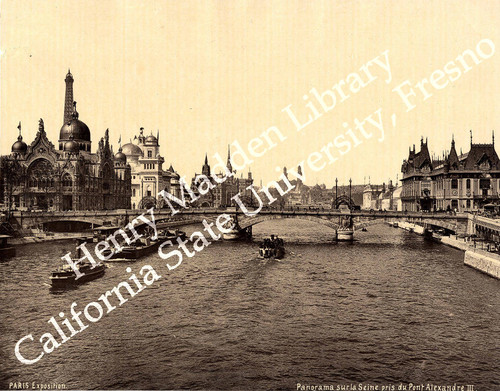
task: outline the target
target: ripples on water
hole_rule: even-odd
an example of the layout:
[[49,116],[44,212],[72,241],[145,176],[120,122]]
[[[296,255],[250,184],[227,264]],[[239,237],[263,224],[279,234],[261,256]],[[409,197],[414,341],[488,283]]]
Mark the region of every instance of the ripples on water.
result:
[[[65,242],[30,245],[18,249],[18,257],[0,264],[2,318],[1,323],[0,388],[8,388],[10,382],[64,383],[74,389],[296,389],[296,383],[309,384],[428,382],[439,384],[475,384],[478,391],[500,389],[499,372],[500,297],[498,281],[463,265],[463,254],[459,251],[425,241],[416,235],[381,225],[357,234],[357,243],[331,244],[332,231],[306,222],[293,220],[264,223],[254,227],[254,243],[214,243],[169,273],[157,254],[131,264],[113,264],[102,278],[61,294],[51,294],[47,285],[50,272],[74,243]],[[151,264],[163,278],[134,297],[33,365],[22,365],[14,356],[15,342],[30,332],[36,340],[32,345],[39,349],[38,339],[45,332],[55,332],[46,320],[62,311],[69,313],[71,302],[76,301],[80,309],[130,276],[125,270],[129,265],[136,274],[144,264]],[[285,238],[287,255],[281,262],[257,260],[257,242],[271,232]]]

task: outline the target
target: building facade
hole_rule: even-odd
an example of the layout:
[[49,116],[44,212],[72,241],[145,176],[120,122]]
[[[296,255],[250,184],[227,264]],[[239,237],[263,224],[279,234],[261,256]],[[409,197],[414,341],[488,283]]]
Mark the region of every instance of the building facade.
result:
[[168,170],[163,170],[164,159],[159,152],[159,130],[156,137],[152,133],[145,137],[143,128],[141,128],[139,135],[121,148],[121,152],[126,156],[127,160],[131,167],[132,184],[131,187],[131,207],[134,209],[148,209],[152,207],[161,207],[163,202],[162,197],[158,197],[158,193],[164,190],[177,197],[180,197],[180,176],[175,171],[171,164]]
[[455,143],[452,138],[450,151],[440,159],[431,159],[427,142],[421,140],[420,151],[416,153],[415,146],[409,150],[408,159],[404,160],[402,166],[403,173],[401,198],[403,210],[412,211],[426,210],[431,211],[438,210],[463,212],[477,210],[488,204],[500,204],[500,162],[494,146],[494,134],[491,144],[473,144],[471,131],[470,151],[466,153],[458,155],[455,148]]
[[374,185],[370,184],[366,185],[363,194],[363,200],[362,209],[367,210],[401,210],[401,204],[400,195],[402,191],[402,187],[395,187],[390,179],[388,186],[384,183],[381,185]]
[[[205,159],[201,174],[195,174],[191,182],[191,187],[193,191],[199,198],[195,205],[202,207],[217,207],[223,208],[237,205],[231,198],[240,193],[240,198],[245,205],[253,205],[258,202],[252,199],[252,191],[247,188],[253,185],[252,173],[249,171],[246,178],[241,174],[239,179],[236,176],[236,171],[232,169],[230,148],[228,146],[227,168],[233,175],[223,180],[225,173],[219,173],[215,174],[211,172],[211,168],[206,154]],[[206,194],[200,194],[198,188],[202,181],[206,181],[205,177],[209,180],[213,188],[209,190]],[[219,182],[215,181],[214,176],[218,178]]]
[[18,127],[19,131],[18,140],[12,145],[11,154],[1,157],[1,172],[0,176],[3,205],[5,209],[44,210],[62,211],[67,210],[97,210],[130,208],[131,182],[131,171],[124,155],[120,153],[114,154],[110,144],[108,130],[105,131],[104,137],[100,139],[96,153],[91,153],[91,132],[87,125],[80,120],[73,97],[73,77],[69,71],[65,78],[66,85],[64,115],[64,121],[61,128],[57,148],[48,140],[42,118],[39,122],[39,129],[33,142],[29,145],[24,142],[21,133],[21,123]]

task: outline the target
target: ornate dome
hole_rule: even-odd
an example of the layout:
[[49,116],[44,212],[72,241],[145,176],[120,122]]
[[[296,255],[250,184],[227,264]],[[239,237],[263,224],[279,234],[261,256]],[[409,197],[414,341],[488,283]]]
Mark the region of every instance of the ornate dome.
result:
[[59,140],[70,140],[70,136],[73,135],[73,139],[79,141],[86,141],[90,142],[91,140],[90,130],[86,124],[78,119],[79,114],[76,110],[76,102],[74,102],[74,109],[71,121],[65,124],[61,127]]
[[73,136],[75,140],[84,141],[90,141],[90,131],[87,125],[83,122],[77,119],[73,119],[68,123],[63,125],[60,131],[60,135],[59,140],[69,140],[70,135],[74,135]]
[[71,134],[70,136],[70,140],[65,143],[64,146],[64,151],[66,152],[75,153],[79,151],[79,144],[73,140],[73,136]]
[[20,135],[19,134],[18,139],[12,146],[12,152],[24,154],[27,150],[27,145],[26,143],[22,141],[22,136]]
[[22,154],[26,153],[27,149],[27,145],[26,143],[22,141],[21,128],[21,122],[20,120],[18,127],[19,131],[19,135],[17,140],[12,146],[12,150],[11,148],[12,153],[17,153]]
[[117,160],[125,163],[127,160],[127,159],[126,155],[122,152],[122,148],[120,146],[118,153],[115,154],[115,160]]
[[128,143],[124,145],[123,144],[122,152],[127,156],[138,156],[143,154],[143,153],[140,147],[132,143]]

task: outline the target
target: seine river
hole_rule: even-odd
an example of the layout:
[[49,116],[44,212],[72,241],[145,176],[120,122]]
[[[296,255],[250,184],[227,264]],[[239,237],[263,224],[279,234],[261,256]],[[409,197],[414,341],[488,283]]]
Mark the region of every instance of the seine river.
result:
[[[474,385],[474,391],[500,390],[500,282],[463,265],[463,253],[402,230],[379,225],[358,233],[354,244],[331,242],[332,230],[305,221],[286,220],[263,223],[254,228],[254,243],[214,243],[170,272],[157,254],[131,264],[113,264],[104,276],[73,290],[57,294],[51,293],[48,286],[50,271],[61,262],[58,258],[74,246],[74,242],[35,244],[18,248],[17,257],[0,264],[1,310],[0,355],[0,388],[8,389],[11,382],[60,383],[71,389],[181,389],[296,390],[298,385],[344,385],[366,383],[384,385],[406,383],[444,385]],[[47,320],[63,311],[68,315],[71,302],[76,301],[80,310],[119,283],[128,279],[127,266],[136,274],[145,263],[152,265],[162,278],[68,341],[33,365],[23,365],[14,356],[15,343],[24,335],[33,334],[34,342],[26,341],[24,352],[34,358],[41,352],[40,336],[47,332],[56,333]],[[257,260],[257,241],[270,233],[276,233],[285,239],[287,255],[281,262]]]

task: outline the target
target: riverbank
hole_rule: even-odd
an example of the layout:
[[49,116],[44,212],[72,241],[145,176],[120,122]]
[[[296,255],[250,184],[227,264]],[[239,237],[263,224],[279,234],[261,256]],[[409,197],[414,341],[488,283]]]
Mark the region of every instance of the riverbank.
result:
[[[500,254],[495,253],[484,250],[477,247],[484,245],[480,242],[474,242],[468,241],[464,238],[458,238],[456,235],[452,236],[439,236],[437,239],[434,233],[433,238],[442,243],[450,247],[464,251],[464,264],[495,278],[500,279]],[[400,228],[417,233],[420,235],[424,235],[424,228],[416,224],[406,222],[398,223]]]
[[68,240],[72,240],[83,237],[90,238],[92,233],[83,233],[64,233],[42,234],[34,236],[28,236],[17,238],[13,238],[9,240],[9,243],[13,245],[19,245],[37,243],[56,241]]

